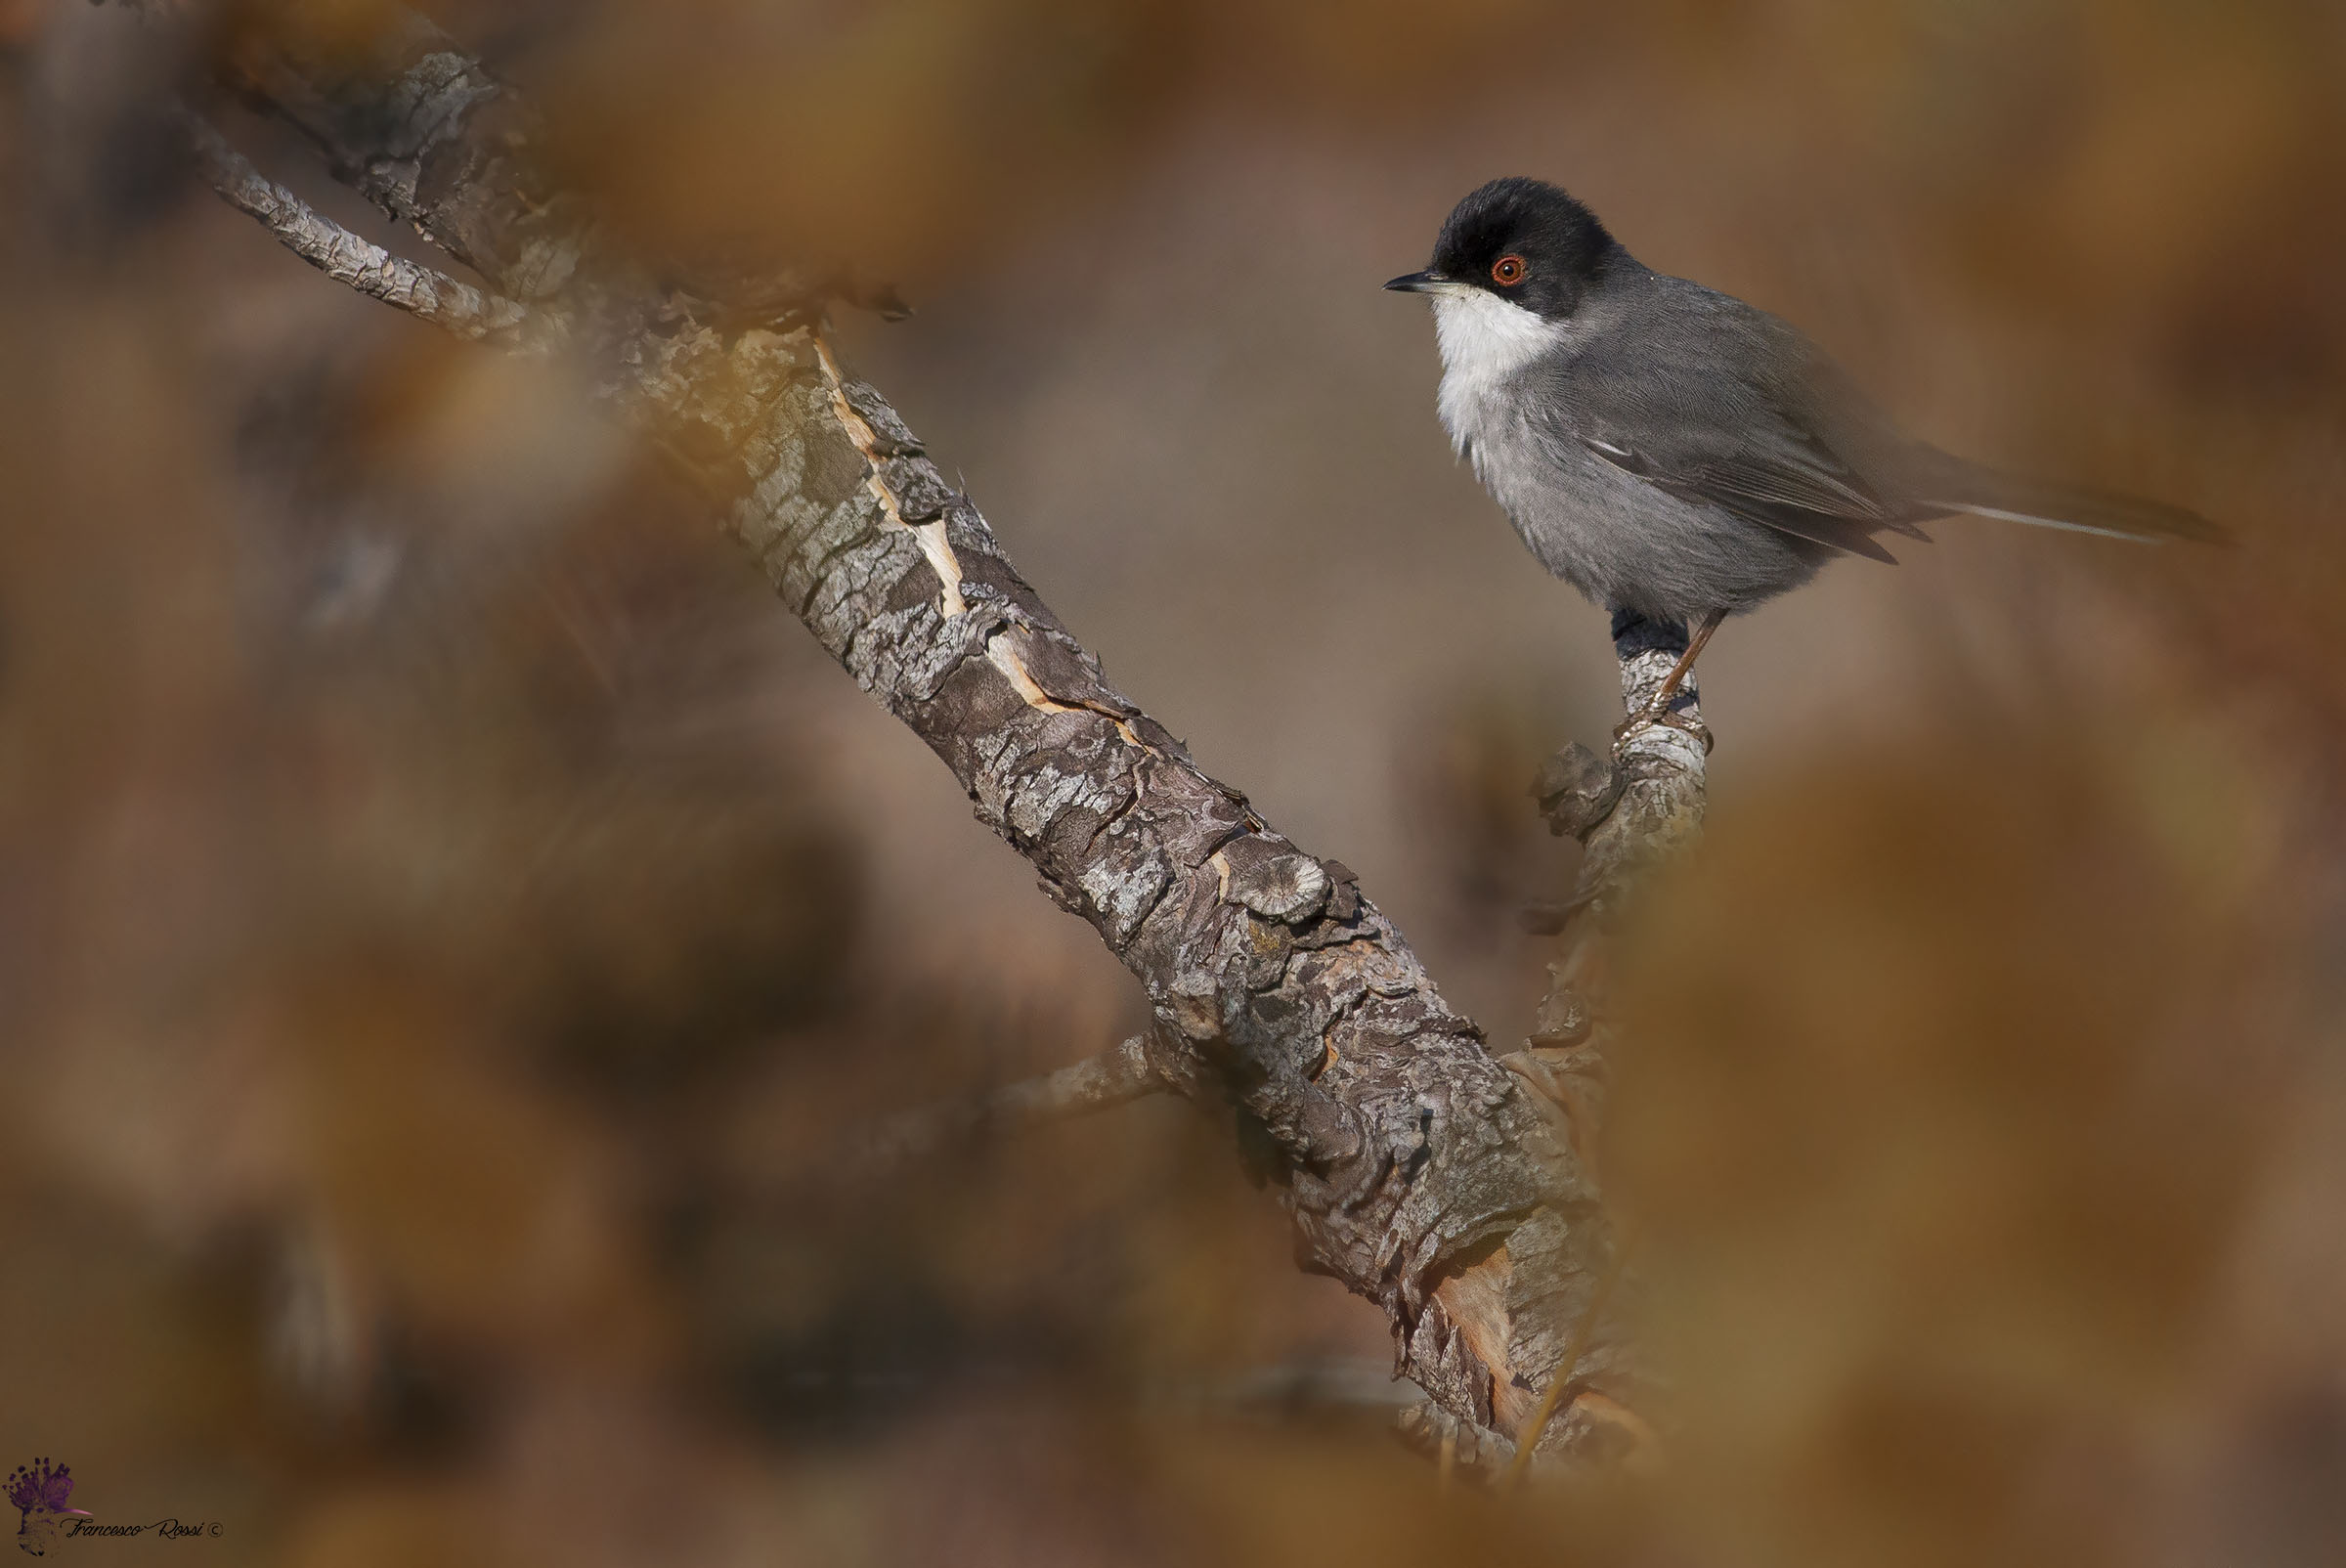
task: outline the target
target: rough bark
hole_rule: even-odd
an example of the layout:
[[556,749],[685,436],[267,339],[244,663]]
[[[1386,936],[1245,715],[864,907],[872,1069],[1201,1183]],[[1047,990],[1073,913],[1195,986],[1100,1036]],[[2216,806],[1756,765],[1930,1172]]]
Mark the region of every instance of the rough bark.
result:
[[[1145,988],[1157,1024],[1144,1038],[1149,1071],[1190,1097],[1235,1105],[1271,1150],[1303,1267],[1334,1277],[1386,1312],[1402,1371],[1435,1402],[1415,1424],[1473,1463],[1504,1460],[1513,1431],[1547,1387],[1610,1254],[1594,1169],[1605,1035],[1586,970],[1601,917],[1649,851],[1683,840],[1700,818],[1702,747],[1674,729],[1641,731],[1621,748],[1618,799],[1584,828],[1589,849],[1576,915],[1535,1039],[1503,1062],[1486,1050],[1481,1029],[1448,1006],[1407,943],[1340,863],[1316,857],[1283,837],[1124,695],[1014,569],[977,509],[951,487],[885,398],[842,370],[822,331],[819,297],[745,331],[724,302],[655,282],[672,274],[606,248],[584,205],[546,182],[532,160],[536,122],[528,109],[428,22],[397,15],[364,46],[318,47],[285,22],[247,19],[215,57],[226,85],[308,134],[335,175],[486,279],[495,292],[551,320],[626,415],[688,465],[788,606],[861,686],[930,746],[967,792],[978,818],[1032,863],[1049,897],[1087,921]],[[1541,1443],[1543,1452],[1581,1456],[1646,1439],[1645,1389],[1621,1335],[1607,1323],[1572,1376],[1577,1392]],[[1669,665],[1668,632],[1619,628],[1631,706]]]
[[352,289],[397,307],[461,336],[502,346],[519,346],[530,314],[519,303],[484,292],[435,270],[394,255],[320,216],[283,188],[268,180],[207,122],[187,116],[187,127],[196,161],[224,199],[257,220],[294,253]]

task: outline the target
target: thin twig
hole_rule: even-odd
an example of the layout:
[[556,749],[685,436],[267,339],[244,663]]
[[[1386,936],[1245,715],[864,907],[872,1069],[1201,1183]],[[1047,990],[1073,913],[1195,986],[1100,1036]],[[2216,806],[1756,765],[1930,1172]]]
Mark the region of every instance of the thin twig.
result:
[[480,289],[416,262],[398,257],[316,212],[288,190],[269,180],[201,116],[181,112],[196,161],[217,193],[230,203],[257,220],[293,253],[347,286],[438,326],[462,338],[520,348],[532,312],[519,302]]
[[1535,1452],[1595,1332],[1603,1310],[1624,1273],[1635,1243],[1634,1228],[1625,1224],[1618,1233],[1613,1254],[1604,1273],[1599,1278],[1553,1378],[1542,1399],[1517,1434],[1515,1455],[1502,1479],[1502,1488],[1514,1488],[1527,1471]]
[[871,1166],[889,1167],[933,1153],[945,1143],[984,1130],[1005,1129],[1069,1118],[1119,1106],[1170,1087],[1148,1062],[1144,1036],[1135,1036],[1109,1050],[1039,1076],[1004,1086],[978,1097],[920,1108],[881,1121],[859,1140],[861,1162]]

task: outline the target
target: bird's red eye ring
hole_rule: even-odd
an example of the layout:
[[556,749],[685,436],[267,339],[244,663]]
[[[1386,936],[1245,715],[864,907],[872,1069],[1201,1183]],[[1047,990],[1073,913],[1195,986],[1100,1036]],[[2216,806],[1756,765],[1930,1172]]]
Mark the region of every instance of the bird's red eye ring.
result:
[[1522,281],[1528,266],[1520,255],[1509,254],[1501,257],[1495,264],[1492,270],[1493,280],[1502,285],[1512,285]]

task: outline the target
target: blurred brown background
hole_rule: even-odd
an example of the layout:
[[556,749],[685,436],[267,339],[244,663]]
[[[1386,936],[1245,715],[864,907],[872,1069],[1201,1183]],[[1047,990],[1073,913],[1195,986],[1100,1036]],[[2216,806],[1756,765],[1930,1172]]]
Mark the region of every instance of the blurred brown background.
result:
[[[216,1518],[225,1536],[173,1548],[258,1563],[1131,1563],[1410,1562],[2329,1564],[2346,1558],[2346,852],[2339,817],[2346,602],[2346,12],[2327,2],[1467,5],[489,3],[429,8],[547,107],[565,168],[647,252],[837,256],[899,283],[921,316],[842,334],[1114,678],[1304,846],[1347,860],[1497,1042],[1522,1033],[1547,951],[1513,916],[1571,873],[1522,794],[1540,755],[1615,716],[1603,617],[1541,575],[1443,443],[1430,324],[1376,283],[1421,263],[1451,203],[1495,173],[1565,182],[1640,256],[1793,318],[1929,437],[1982,457],[2190,503],[2236,530],[2237,550],[2145,549],[1951,522],[1893,572],[1859,560],[1723,632],[1703,667],[1717,751],[1705,853],[1655,898],[1623,959],[1632,1031],[1606,1171],[1648,1234],[1639,1312],[1679,1387],[1674,1466],[1636,1490],[1449,1497],[1392,1440],[1376,1314],[1293,1270],[1274,1196],[1250,1188],[1226,1118],[1159,1103],[852,1180],[835,1156],[873,1116],[1074,1060],[1137,1024],[1132,984],[970,816],[942,769],[816,653],[681,487],[549,370],[506,364],[336,288],[190,184],[152,111],[186,63],[118,10],[24,0],[1,8],[0,259],[0,1467],[54,1455],[100,1519]],[[266,167],[369,236],[406,246],[266,124],[232,123]]]

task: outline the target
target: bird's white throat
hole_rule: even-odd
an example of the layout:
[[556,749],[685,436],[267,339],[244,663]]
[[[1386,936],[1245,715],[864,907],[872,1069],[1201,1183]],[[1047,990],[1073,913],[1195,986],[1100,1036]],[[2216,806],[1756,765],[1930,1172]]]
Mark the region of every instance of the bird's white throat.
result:
[[1453,285],[1433,294],[1432,305],[1444,373],[1439,395],[1439,412],[1455,447],[1463,452],[1485,416],[1482,406],[1527,365],[1565,346],[1570,328],[1479,288]]

